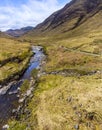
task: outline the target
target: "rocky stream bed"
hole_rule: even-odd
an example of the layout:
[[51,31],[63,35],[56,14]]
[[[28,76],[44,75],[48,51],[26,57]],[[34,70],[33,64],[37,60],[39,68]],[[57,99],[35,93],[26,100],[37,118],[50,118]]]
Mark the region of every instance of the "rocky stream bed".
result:
[[[42,68],[45,61],[45,56],[43,52],[43,48],[40,46],[33,46],[32,49],[32,51],[34,54],[31,58],[29,65],[29,66],[21,77],[18,81],[13,81],[9,83],[10,84],[4,86],[0,86],[0,129],[2,130],[6,130],[9,126],[7,125],[7,121],[14,116],[17,116],[21,110],[25,103],[27,97],[31,97],[32,96],[32,92],[34,89],[34,87],[36,83],[37,82],[33,80],[31,76],[31,74],[34,69],[38,69],[39,71],[38,70],[38,75],[39,77],[42,72]],[[28,90],[23,94],[22,95],[21,97],[20,94],[20,89],[22,88],[20,88],[25,80],[29,80],[30,82],[30,86]]]

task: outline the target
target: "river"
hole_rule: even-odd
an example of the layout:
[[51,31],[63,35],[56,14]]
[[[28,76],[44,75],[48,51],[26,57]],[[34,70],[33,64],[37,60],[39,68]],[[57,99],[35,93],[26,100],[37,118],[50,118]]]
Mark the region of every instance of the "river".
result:
[[6,86],[5,87],[0,89],[0,129],[2,129],[2,126],[6,124],[9,118],[10,119],[12,116],[12,111],[13,111],[15,108],[16,110],[19,105],[19,95],[18,91],[20,87],[24,81],[24,80],[28,79],[29,81],[31,77],[31,73],[33,69],[39,69],[41,66],[42,61],[44,60],[45,56],[42,50],[42,47],[38,46],[33,46],[32,49],[32,51],[34,54],[31,58],[29,65],[29,66],[25,72],[24,73],[20,80],[9,84],[10,85]]

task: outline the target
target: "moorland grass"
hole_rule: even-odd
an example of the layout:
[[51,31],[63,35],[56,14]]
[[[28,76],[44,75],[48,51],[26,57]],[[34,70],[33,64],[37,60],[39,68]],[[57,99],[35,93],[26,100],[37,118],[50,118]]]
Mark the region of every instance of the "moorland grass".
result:
[[31,52],[31,48],[29,44],[27,43],[21,43],[15,40],[11,39],[4,38],[0,38],[0,67],[1,65],[0,70],[0,83],[3,83],[3,81],[7,82],[6,81],[10,82],[8,81],[13,78],[13,77],[17,75],[21,75],[21,74],[26,68],[28,64],[30,58],[32,54]]

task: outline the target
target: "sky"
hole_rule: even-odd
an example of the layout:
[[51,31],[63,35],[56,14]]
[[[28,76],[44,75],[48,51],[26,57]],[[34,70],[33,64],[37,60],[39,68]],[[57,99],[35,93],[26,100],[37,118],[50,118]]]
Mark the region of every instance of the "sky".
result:
[[17,29],[28,26],[35,26],[40,23],[42,22],[50,15],[54,12],[60,9],[71,0],[0,0],[0,30],[3,31],[10,29]]

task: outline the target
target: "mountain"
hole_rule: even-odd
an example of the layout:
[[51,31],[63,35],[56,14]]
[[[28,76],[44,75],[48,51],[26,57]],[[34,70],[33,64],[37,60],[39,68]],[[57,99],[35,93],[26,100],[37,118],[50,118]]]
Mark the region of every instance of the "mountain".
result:
[[0,38],[12,38],[12,37],[5,33],[0,31]]
[[28,32],[34,28],[30,26],[27,26],[29,27],[25,27],[20,29],[14,29],[16,30],[10,29],[5,32],[5,33],[12,36],[17,37],[18,37]]
[[68,30],[76,28],[78,26],[86,20],[94,15],[99,12],[102,8],[102,0],[73,0],[62,9],[56,12],[49,17],[42,23],[37,26],[36,29],[41,29],[41,31],[44,31],[48,29],[53,29],[57,28],[57,27],[62,25],[67,22],[68,23],[74,19],[76,19],[74,23],[73,25],[72,23],[72,27],[71,25]]
[[[38,25],[32,30],[19,38],[22,41],[27,41],[31,43],[30,45],[38,45],[42,46],[46,57],[41,63],[40,75],[37,80],[36,89],[32,82],[23,85],[26,90],[28,84],[28,89],[31,87],[35,88],[32,95],[35,95],[30,98],[29,103],[25,105],[26,109],[21,114],[20,118],[15,119],[9,123],[9,129],[16,130],[24,130],[28,127],[33,130],[102,130],[102,86],[102,25],[102,0],[72,0],[72,1],[65,6],[65,7],[49,16],[45,21]],[[35,71],[33,71],[32,76],[35,83]]]
[[[102,21],[101,23],[102,15],[102,0],[72,0],[71,2],[65,5],[65,7],[58,11],[57,11],[47,18],[45,21],[38,25],[31,31],[24,37],[34,37],[43,35],[46,36],[51,35],[49,36],[54,36],[56,34],[60,34],[71,33],[71,31],[76,29],[80,26],[81,29],[86,31],[90,29],[91,30],[93,30],[102,27]],[[87,25],[87,28],[84,27]],[[81,30],[80,32],[82,32]]]

